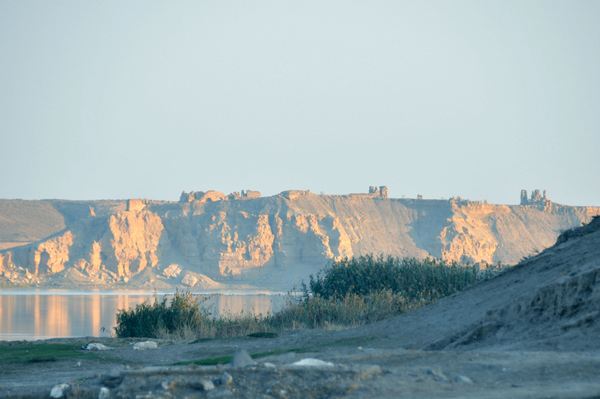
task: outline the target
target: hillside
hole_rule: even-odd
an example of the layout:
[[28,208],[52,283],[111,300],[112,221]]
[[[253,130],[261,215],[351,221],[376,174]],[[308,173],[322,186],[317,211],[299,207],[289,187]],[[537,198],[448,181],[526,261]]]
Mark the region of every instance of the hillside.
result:
[[364,327],[360,331],[386,337],[394,344],[407,348],[434,350],[466,349],[537,350],[555,350],[572,351],[600,349],[600,285],[600,217],[596,217],[586,226],[569,231],[561,236],[555,245],[539,254],[526,260],[499,276],[419,310]]
[[7,286],[79,286],[164,288],[181,285],[198,289],[220,288],[225,284],[242,284],[277,289],[287,289],[321,268],[332,259],[369,253],[417,257],[433,256],[452,261],[512,264],[553,244],[560,232],[589,221],[593,215],[600,214],[600,208],[563,206],[538,197],[524,205],[497,205],[462,200],[388,199],[385,187],[371,188],[369,194],[318,195],[305,191],[287,191],[271,197],[261,197],[259,193],[251,191],[226,195],[215,191],[183,193],[180,202],[130,200],[126,201],[68,201],[54,200],[36,201],[4,200],[0,202],[0,247],[10,247],[0,251],[0,284]]

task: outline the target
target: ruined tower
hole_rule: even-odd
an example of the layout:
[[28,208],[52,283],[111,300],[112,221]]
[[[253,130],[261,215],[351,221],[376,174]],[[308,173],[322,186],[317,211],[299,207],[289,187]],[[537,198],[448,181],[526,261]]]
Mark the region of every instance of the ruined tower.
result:
[[521,190],[520,199],[520,205],[527,205],[528,203],[528,195],[527,190],[523,189]]
[[520,196],[520,205],[532,205],[547,206],[551,201],[548,199],[546,190],[535,189],[531,191],[531,195],[529,198],[527,190],[523,189],[522,188]]

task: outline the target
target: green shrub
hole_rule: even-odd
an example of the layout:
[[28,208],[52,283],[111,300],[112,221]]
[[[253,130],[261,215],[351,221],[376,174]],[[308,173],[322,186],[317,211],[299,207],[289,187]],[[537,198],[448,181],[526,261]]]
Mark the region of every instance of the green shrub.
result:
[[117,313],[117,326],[114,331],[118,337],[157,337],[172,334],[182,334],[187,331],[196,331],[202,326],[203,322],[208,316],[200,307],[196,299],[189,293],[176,292],[170,302],[166,296],[160,301],[156,297],[153,303],[146,302],[128,310],[127,309],[121,310]]
[[411,258],[402,258],[367,255],[335,262],[315,276],[310,276],[308,287],[304,286],[304,296],[318,296],[324,298],[342,298],[349,294],[354,294],[362,296],[381,291],[390,291],[403,297],[408,301],[429,302],[444,296],[450,295],[463,289],[482,279],[488,278],[493,274],[480,271],[478,266],[465,266],[455,263],[449,263],[431,258],[423,260]]

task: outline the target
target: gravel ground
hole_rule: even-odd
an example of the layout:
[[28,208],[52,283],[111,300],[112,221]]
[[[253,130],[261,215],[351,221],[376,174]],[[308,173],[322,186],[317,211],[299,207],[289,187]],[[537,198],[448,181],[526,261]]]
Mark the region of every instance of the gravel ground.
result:
[[[158,349],[139,351],[133,349],[132,340],[104,339],[100,341],[114,349],[98,352],[85,351],[77,348],[91,341],[86,339],[70,339],[25,343],[0,343],[0,353],[11,350],[31,348],[35,345],[73,345],[73,358],[45,361],[3,363],[0,372],[0,398],[49,397],[52,388],[57,384],[66,383],[65,397],[98,398],[102,387],[106,388],[111,398],[204,398],[310,398],[367,397],[390,398],[402,397],[421,398],[587,398],[600,397],[600,352],[473,350],[430,351],[396,348],[391,348],[389,340],[357,334],[357,330],[345,331],[308,331],[288,334],[272,339],[243,338],[192,343],[160,341]],[[230,367],[230,356],[242,349],[248,351],[257,363],[243,367]],[[307,358],[314,358],[333,363],[333,366],[296,366],[292,363]],[[186,362],[205,363],[223,363],[214,365],[185,364]],[[231,381],[224,381],[224,372],[231,376]]]

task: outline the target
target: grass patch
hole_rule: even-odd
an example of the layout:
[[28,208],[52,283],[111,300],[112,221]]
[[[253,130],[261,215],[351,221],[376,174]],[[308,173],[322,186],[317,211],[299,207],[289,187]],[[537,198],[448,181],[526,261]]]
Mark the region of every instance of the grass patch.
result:
[[218,356],[206,358],[195,360],[183,361],[175,363],[175,365],[194,365],[209,366],[222,364],[226,364],[231,362],[233,357],[230,355],[226,355],[222,356]]
[[94,353],[83,353],[78,345],[41,343],[11,343],[9,344],[0,346],[0,365],[11,364],[43,363],[50,362],[54,362],[62,360],[88,358],[95,357]]

